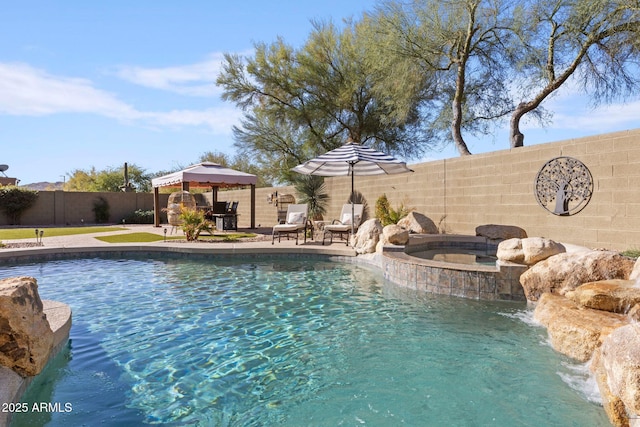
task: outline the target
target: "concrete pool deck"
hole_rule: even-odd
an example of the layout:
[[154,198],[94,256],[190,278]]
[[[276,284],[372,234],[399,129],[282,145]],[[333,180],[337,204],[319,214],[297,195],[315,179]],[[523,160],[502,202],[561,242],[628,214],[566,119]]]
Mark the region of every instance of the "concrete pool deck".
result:
[[[5,259],[17,260],[23,258],[69,253],[120,252],[124,251],[141,252],[147,251],[156,252],[175,252],[211,254],[263,254],[267,253],[278,254],[313,254],[351,257],[356,255],[354,250],[343,242],[336,241],[332,244],[323,245],[321,240],[308,240],[305,244],[300,237],[299,245],[295,245],[295,239],[282,238],[280,242],[271,243],[271,228],[251,229],[240,229],[239,232],[254,233],[258,235],[257,239],[233,242],[207,242],[202,240],[195,242],[168,240],[161,240],[154,242],[118,243],[108,243],[97,239],[96,237],[120,234],[143,233],[152,233],[164,238],[164,230],[167,229],[167,237],[182,236],[182,230],[172,231],[170,226],[158,227],[151,225],[130,225],[122,226],[116,225],[112,228],[126,228],[126,230],[118,230],[103,232],[51,237],[46,237],[46,227],[41,246],[13,248],[0,248],[0,260]],[[10,240],[2,240],[4,244],[21,243],[36,243],[35,237],[30,239]]]

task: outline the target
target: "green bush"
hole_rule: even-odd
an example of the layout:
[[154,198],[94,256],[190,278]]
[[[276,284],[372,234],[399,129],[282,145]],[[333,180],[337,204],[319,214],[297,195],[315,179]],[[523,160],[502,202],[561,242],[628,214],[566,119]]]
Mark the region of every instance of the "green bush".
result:
[[104,197],[99,197],[93,204],[93,210],[95,217],[95,223],[108,223],[110,216],[110,207],[108,202]]
[[38,192],[36,191],[20,188],[15,186],[0,187],[0,209],[8,218],[11,225],[18,225],[20,222],[21,215],[28,209],[34,205],[38,197]]
[[310,219],[322,219],[324,214],[326,214],[326,209],[329,199],[323,177],[311,175],[300,175],[295,182],[295,190],[302,196],[299,203],[306,204],[308,205],[308,215]]
[[380,220],[382,225],[384,226],[392,224],[396,224],[403,218],[409,214],[413,209],[405,207],[402,202],[397,209],[393,209],[390,204],[385,193],[377,199],[375,207],[376,217]]
[[639,258],[640,256],[640,249],[636,248],[631,248],[620,253],[624,256],[630,257],[633,258]]
[[186,235],[187,241],[193,241],[197,240],[202,232],[205,231],[211,233],[214,226],[212,222],[206,219],[203,212],[195,209],[183,208],[179,216],[181,223],[181,227]]
[[154,224],[154,210],[145,210],[139,209],[134,212],[123,218],[122,222],[126,224]]

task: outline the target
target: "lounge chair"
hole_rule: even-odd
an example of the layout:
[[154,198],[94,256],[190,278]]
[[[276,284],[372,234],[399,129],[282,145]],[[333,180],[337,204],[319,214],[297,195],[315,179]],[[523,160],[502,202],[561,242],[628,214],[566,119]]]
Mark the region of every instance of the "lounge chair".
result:
[[287,210],[286,220],[282,223],[274,226],[272,233],[272,244],[274,244],[276,234],[280,243],[281,234],[286,234],[288,239],[290,234],[295,233],[296,237],[296,246],[298,243],[298,234],[301,230],[304,235],[304,241],[306,244],[307,216],[308,208],[306,204],[289,204]]
[[[352,204],[344,204],[340,216],[340,220],[334,219],[332,223],[324,226],[322,245],[324,245],[325,239],[328,233],[330,236],[330,244],[332,243],[334,234],[338,234],[342,240],[343,237],[346,240],[346,244],[349,245],[349,239],[348,237],[352,230]],[[364,205],[362,204],[353,204],[353,215],[354,217],[353,226],[354,232],[358,228],[362,220]]]

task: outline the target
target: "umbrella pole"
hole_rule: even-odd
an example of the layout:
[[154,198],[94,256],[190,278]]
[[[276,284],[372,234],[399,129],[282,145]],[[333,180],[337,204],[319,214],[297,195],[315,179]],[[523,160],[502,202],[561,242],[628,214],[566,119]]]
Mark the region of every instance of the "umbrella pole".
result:
[[355,229],[354,224],[355,220],[354,215],[354,163],[350,163],[351,175],[351,193],[350,197],[351,201],[351,238],[353,238],[354,233]]

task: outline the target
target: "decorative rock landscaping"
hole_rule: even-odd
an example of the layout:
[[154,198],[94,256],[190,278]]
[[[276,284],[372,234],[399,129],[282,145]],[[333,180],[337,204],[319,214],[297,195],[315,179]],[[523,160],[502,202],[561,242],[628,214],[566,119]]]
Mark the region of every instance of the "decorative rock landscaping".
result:
[[640,416],[640,323],[640,287],[636,287],[636,281],[626,278],[637,277],[640,264],[615,252],[605,251],[583,251],[555,255],[535,265],[520,277],[529,301],[537,301],[534,318],[547,328],[553,348],[557,351],[582,362],[590,362],[590,369],[594,373],[603,402],[604,409],[613,425],[623,427],[639,425],[630,421]]
[[513,238],[500,242],[498,246],[497,255],[499,260],[524,264],[530,266],[559,253],[567,251],[564,246],[549,239],[537,237],[529,238]]
[[422,214],[417,212],[411,212],[405,217],[398,221],[398,225],[410,233],[419,234],[438,234],[439,232],[437,227],[433,220]]
[[33,376],[40,373],[47,361],[53,345],[53,332],[43,311],[43,304],[38,294],[35,279],[26,277],[20,277],[0,280],[0,365],[10,368],[22,376]]
[[547,292],[562,295],[588,282],[613,279],[627,279],[633,269],[634,260],[612,251],[584,251],[562,253],[552,256],[534,265],[519,278],[528,301],[537,301],[543,293]]
[[[71,323],[71,311],[68,305],[53,301],[41,300],[38,293],[36,279],[29,277],[18,277],[0,280],[0,385],[0,402],[9,403],[16,403],[31,380],[35,375],[39,374],[46,364],[62,347],[68,340]],[[0,414],[0,426],[9,425],[11,413],[3,411]]]
[[476,227],[476,236],[485,237],[491,240],[498,241],[506,240],[514,238],[522,239],[527,237],[527,234],[525,230],[519,227],[510,225],[504,225],[489,224]]
[[366,254],[376,252],[376,246],[383,231],[383,228],[380,222],[377,218],[373,218],[366,221],[360,225],[356,234],[353,238],[352,244],[357,254]]

